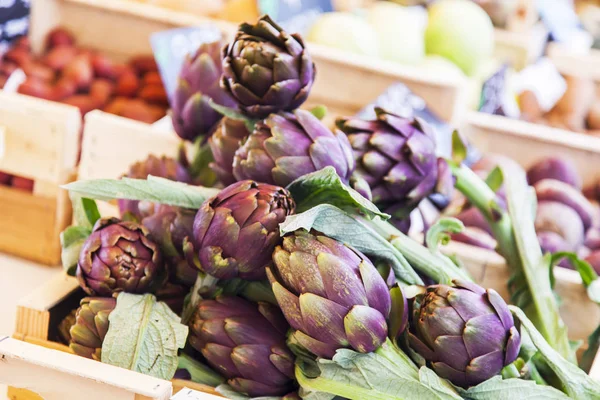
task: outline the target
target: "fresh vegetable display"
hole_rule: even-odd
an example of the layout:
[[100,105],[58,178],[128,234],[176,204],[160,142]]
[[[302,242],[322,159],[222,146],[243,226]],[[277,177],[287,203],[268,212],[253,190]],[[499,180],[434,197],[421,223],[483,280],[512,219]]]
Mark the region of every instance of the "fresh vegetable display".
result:
[[72,105],[78,107],[83,115],[95,109],[100,109],[109,113],[149,123],[155,122],[165,115],[168,105],[168,99],[156,64],[152,55],[141,55],[133,57],[126,63],[117,63],[98,51],[78,46],[76,36],[59,26],[48,33],[42,54],[34,54],[26,37],[21,38],[3,54],[0,64],[0,81],[2,88],[15,69],[20,69],[26,74],[26,80],[18,88],[19,93]]
[[[480,176],[467,166],[467,147],[455,133],[452,156],[440,157],[432,127],[424,121],[378,109],[374,120],[343,116],[332,130],[319,120],[320,112],[297,109],[309,95],[316,70],[300,36],[290,35],[265,15],[255,25],[243,24],[233,42],[224,47],[222,77],[212,76],[235,101],[224,105],[214,98],[214,81],[192,90],[202,105],[173,122],[191,128],[181,137],[201,144],[196,150],[210,153],[203,163],[187,165],[172,159],[154,157],[137,164],[122,179],[79,181],[68,185],[77,222],[62,233],[63,263],[89,296],[62,322],[60,331],[77,354],[165,379],[181,377],[213,387],[226,398],[315,399],[504,399],[508,398],[599,399],[600,385],[577,366],[575,354],[560,316],[549,270],[564,259],[580,271],[592,299],[599,299],[596,272],[574,253],[543,254],[535,232],[558,242],[584,239],[539,220],[546,204],[565,206],[590,233],[586,241],[592,247],[598,236],[593,208],[579,191],[577,176],[557,159],[532,167],[529,174],[509,159],[487,164]],[[440,245],[465,232],[466,222],[443,215],[460,201],[456,214],[490,236],[511,271],[508,302],[494,290],[479,286],[458,261],[441,253]],[[122,218],[102,218],[96,201],[120,201]],[[221,182],[200,186],[192,177],[211,167]],[[214,53],[202,68],[184,69],[185,81],[194,82],[197,71],[216,65]],[[422,243],[402,233],[420,228],[425,238]],[[534,192],[539,200],[536,219]],[[223,116],[206,112],[208,106]]]

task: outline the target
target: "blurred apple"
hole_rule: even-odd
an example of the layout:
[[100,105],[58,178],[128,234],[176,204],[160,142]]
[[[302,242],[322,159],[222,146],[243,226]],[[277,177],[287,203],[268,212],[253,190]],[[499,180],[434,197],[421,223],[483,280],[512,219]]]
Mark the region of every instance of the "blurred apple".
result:
[[374,27],[377,36],[381,58],[407,64],[416,64],[421,62],[425,54],[424,32],[427,24],[427,16],[424,10],[419,8],[410,8],[391,3],[383,2],[377,2],[368,10],[367,21]]
[[324,13],[320,16],[310,29],[306,38],[308,42],[319,44],[358,54],[366,55],[375,57],[379,55],[377,35],[373,27],[359,16],[350,13],[342,12]]
[[427,54],[439,55],[447,58],[460,67],[467,75],[471,76],[476,73],[482,64],[491,58],[494,48],[494,28],[490,18],[483,9],[473,2],[465,0],[445,0],[434,3],[429,9],[429,20],[425,35],[426,50]]

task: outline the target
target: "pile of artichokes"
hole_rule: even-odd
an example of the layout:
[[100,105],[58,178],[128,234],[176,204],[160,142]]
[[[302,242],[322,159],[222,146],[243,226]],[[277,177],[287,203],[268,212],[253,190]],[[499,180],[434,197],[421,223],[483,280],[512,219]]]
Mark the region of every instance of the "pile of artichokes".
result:
[[[466,272],[436,248],[449,234],[466,235],[459,220],[439,220],[441,202],[427,199],[435,194],[451,199],[454,180],[469,201],[485,194],[493,206],[511,208],[480,179],[465,172],[463,164],[438,158],[434,136],[427,122],[377,109],[375,119],[342,118],[332,130],[311,112],[299,109],[309,95],[317,71],[300,36],[290,35],[265,15],[254,25],[242,24],[234,40],[218,52],[219,43],[204,45],[185,62],[172,106],[173,127],[183,139],[209,145],[213,157],[209,165],[220,181],[215,187],[200,187],[188,162],[152,157],[134,166],[122,180],[76,182],[68,187],[89,225],[72,227],[62,235],[65,256],[77,244],[78,255],[74,273],[86,295],[74,317],[70,314],[60,326],[72,350],[78,355],[111,363],[128,349],[114,342],[125,324],[135,327],[149,315],[135,348],[161,347],[148,371],[163,378],[183,377],[212,386],[229,398],[264,397],[290,399],[392,399],[599,398],[600,386],[582,375],[541,328],[539,333],[521,309],[508,305],[493,289],[480,288]],[[555,185],[577,185],[568,171],[551,166],[532,168],[530,177],[542,202],[564,205],[580,218],[582,227],[591,228],[594,216],[587,214],[587,206]],[[106,200],[111,195],[120,202],[121,218],[101,218],[93,199]],[[477,229],[494,234],[499,231],[483,209]],[[427,231],[427,247],[401,233],[417,228]],[[556,241],[569,243],[577,235],[566,232]],[[186,338],[186,346],[169,342],[173,337]],[[586,396],[578,396],[575,387],[587,387]],[[469,225],[463,211],[458,217]],[[557,180],[547,184],[548,174]]]

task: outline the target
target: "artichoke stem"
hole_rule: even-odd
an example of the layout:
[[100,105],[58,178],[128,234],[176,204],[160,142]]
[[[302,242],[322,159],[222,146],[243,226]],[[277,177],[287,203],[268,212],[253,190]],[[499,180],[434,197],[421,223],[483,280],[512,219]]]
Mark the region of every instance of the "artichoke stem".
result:
[[191,376],[191,380],[196,383],[207,385],[213,387],[217,386],[224,382],[224,378],[210,368],[184,353],[179,356],[178,368],[187,370]]

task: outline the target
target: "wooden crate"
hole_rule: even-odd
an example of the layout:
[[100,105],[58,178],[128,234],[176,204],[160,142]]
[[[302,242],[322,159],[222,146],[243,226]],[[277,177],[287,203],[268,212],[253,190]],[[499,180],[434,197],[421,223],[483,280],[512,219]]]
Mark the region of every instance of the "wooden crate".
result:
[[[158,393],[150,388],[167,387],[171,384],[175,393],[185,388],[189,388],[200,392],[220,396],[213,388],[187,381],[177,380],[170,382],[158,380],[130,371],[63,353],[72,353],[68,347],[57,342],[57,325],[77,304],[84,295],[74,278],[60,275],[22,300],[18,306],[16,331],[12,338],[26,342],[31,345],[17,346],[14,341],[8,339],[8,349],[0,340],[0,358],[8,356],[10,369],[16,348],[26,351],[20,358],[23,368],[27,367],[27,375],[23,378],[17,369],[8,384],[16,384],[22,388],[9,387],[8,393],[10,400],[40,400],[41,397],[30,390],[45,391],[65,390],[55,399],[68,400],[81,398],[79,382],[83,385],[98,383],[98,393],[118,393],[121,397],[102,397],[114,399],[160,399],[164,397],[152,397]],[[494,275],[488,272],[485,283],[489,283],[495,287],[501,286],[506,282],[501,274],[496,274],[502,268],[487,264],[487,270],[494,271]],[[573,307],[578,317],[567,321],[568,324],[580,324],[590,317],[584,308]],[[592,371],[600,380],[600,357],[596,357]],[[565,302],[581,302],[580,297],[564,296]],[[31,382],[31,374],[33,370],[40,371],[35,375],[43,378]],[[565,278],[558,273],[559,286],[565,284]],[[157,386],[149,386],[145,383],[151,380]],[[2,367],[0,362],[0,377],[4,377]],[[56,382],[67,382],[57,388]],[[45,348],[36,350],[33,344]]]
[[60,261],[60,247],[59,234],[69,223],[71,216],[70,203],[66,192],[59,189],[60,185],[70,182],[74,177],[78,154],[81,118],[77,108],[20,95],[0,91],[0,171],[34,180],[34,187],[32,193],[0,185],[0,251],[9,253],[49,265],[58,265]]
[[31,389],[38,394],[22,389],[9,389],[9,399],[38,399],[57,400],[80,399],[84,397],[89,400],[167,400],[171,397],[173,388],[171,382],[114,367],[88,359],[49,348],[45,348],[7,337],[0,339],[0,382]]
[[[188,381],[176,380],[169,382],[148,377],[144,375],[90,360],[76,367],[74,362],[84,358],[72,355],[69,347],[58,342],[58,335],[57,326],[68,313],[78,307],[79,302],[85,295],[75,278],[61,274],[34,291],[18,303],[15,333],[13,338],[35,345],[54,350],[56,358],[43,357],[45,361],[43,367],[52,370],[61,370],[66,375],[78,371],[89,379],[99,380],[103,383],[141,395],[149,396],[149,390],[154,386],[149,386],[143,383],[145,378],[153,379],[156,384],[171,388],[171,383],[175,393],[186,387],[195,390],[215,395],[219,395],[213,388]],[[48,382],[39,382],[42,386],[32,387],[31,374],[28,381],[19,380],[21,388],[9,387],[8,393],[11,400],[42,400],[39,396],[27,389],[42,388],[56,390],[53,386],[47,387]],[[64,397],[56,398],[61,400],[80,399],[79,387],[68,387],[70,393],[63,393]],[[170,397],[153,397],[114,397],[114,399],[161,399]],[[122,380],[114,378],[128,375],[131,379]],[[0,360],[3,353],[2,341],[0,342]],[[113,399],[113,397],[98,397],[98,399]],[[58,353],[71,353],[69,357],[63,355]],[[129,381],[131,385],[123,387],[124,383]],[[0,363],[0,378],[2,370],[2,363]],[[92,375],[98,370],[98,375]],[[51,362],[55,359],[56,363]]]
[[[35,0],[33,5],[32,38],[34,45],[40,46],[46,33],[55,26],[62,25],[73,31],[82,45],[100,49],[108,55],[118,60],[130,55],[150,52],[149,37],[152,33],[176,27],[210,25],[217,27],[230,39],[235,32],[237,26],[226,22],[162,8],[154,5],[123,0]],[[371,102],[393,83],[402,82],[418,95],[424,98],[432,110],[441,118],[447,121],[458,121],[465,110],[465,99],[468,84],[466,80],[443,76],[432,77],[425,74],[417,67],[399,65],[395,63],[372,60],[365,57],[348,54],[326,47],[310,44],[309,48],[318,70],[316,81],[311,94],[312,101],[323,103],[333,108],[355,112]]]
[[494,57],[501,61],[510,63],[515,69],[519,70],[524,68],[536,60],[544,54],[548,35],[548,31],[541,22],[521,31],[513,31],[502,29],[495,29],[495,44]]
[[549,44],[547,52],[548,57],[554,62],[560,72],[564,75],[568,75],[581,76],[593,79],[598,83],[600,80],[600,50],[596,49],[591,49],[586,53],[581,53],[573,52],[570,48],[555,42]]
[[174,131],[163,131],[157,129],[150,124],[135,121],[96,110],[86,114],[81,160],[78,172],[78,179],[82,180],[93,179],[116,179],[125,174],[133,163],[143,160],[152,154],[158,157],[164,155],[175,157],[181,141]]
[[[542,158],[550,156],[561,156],[573,161],[585,184],[594,183],[600,176],[600,142],[586,140],[586,136],[562,130],[496,116],[471,111],[466,117],[461,129],[475,147],[485,154],[500,154],[511,158],[526,168]],[[556,267],[557,284],[556,288],[563,301],[560,308],[562,317],[569,329],[569,337],[573,339],[586,339],[600,324],[600,308],[588,298],[586,291],[577,272],[563,268]],[[503,258],[495,252],[452,241],[444,250],[450,254],[456,254],[465,264],[474,278],[485,287],[493,287],[507,300],[508,296],[506,284],[510,274]]]

